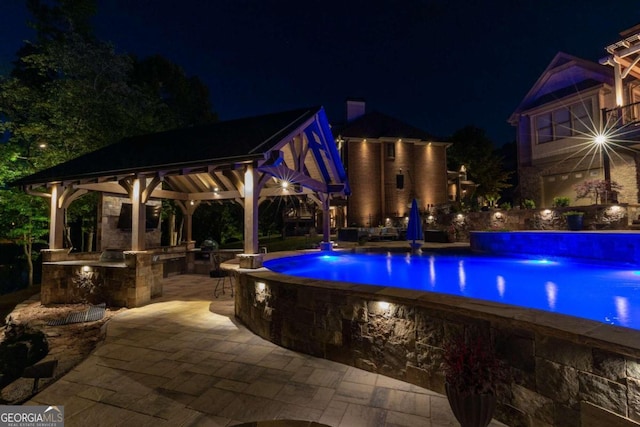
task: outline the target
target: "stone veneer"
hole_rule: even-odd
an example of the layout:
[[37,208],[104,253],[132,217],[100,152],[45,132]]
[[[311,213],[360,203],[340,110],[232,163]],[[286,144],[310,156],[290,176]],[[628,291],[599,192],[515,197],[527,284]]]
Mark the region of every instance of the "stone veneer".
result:
[[388,376],[444,393],[444,376],[441,368],[443,344],[453,333],[482,334],[490,338],[500,359],[509,367],[510,381],[501,387],[496,418],[511,426],[580,426],[594,409],[611,425],[613,421],[640,420],[640,331],[633,330],[546,312],[453,296],[395,288],[320,281],[283,275],[263,269],[258,271],[240,270],[236,284],[235,315],[256,334],[286,348],[329,359]]
[[43,250],[43,271],[41,289],[41,304],[64,303],[74,303],[83,301],[84,297],[78,287],[73,280],[83,274],[91,274],[92,280],[106,289],[104,293],[108,298],[108,306],[122,306],[130,308],[146,304],[154,297],[162,295],[163,263],[167,260],[172,260],[178,257],[185,258],[185,247],[175,247],[153,251],[124,251],[124,262],[99,262],[100,253],[96,252],[82,253],[70,253],[66,250]]
[[[126,249],[131,248],[132,240],[132,235],[131,230],[121,230],[117,226],[122,205],[122,203],[130,203],[130,199],[118,196],[112,196],[105,194],[102,197],[102,202],[100,212],[100,219],[97,230],[98,250],[101,251],[108,249]],[[159,247],[161,243],[161,229],[159,224],[158,228],[145,230],[145,248]],[[161,202],[157,200],[151,200],[146,203],[151,206],[160,206]]]

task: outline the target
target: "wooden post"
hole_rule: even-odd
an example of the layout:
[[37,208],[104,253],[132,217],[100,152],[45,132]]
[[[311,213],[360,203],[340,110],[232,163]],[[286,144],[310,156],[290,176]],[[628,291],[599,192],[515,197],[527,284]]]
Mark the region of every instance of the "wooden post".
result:
[[64,216],[64,210],[62,207],[61,199],[63,195],[64,191],[62,184],[57,183],[52,185],[51,189],[50,212],[49,243],[49,249],[63,249]]
[[132,205],[132,225],[131,250],[136,251],[141,251],[145,250],[146,215],[146,209],[145,204],[142,198],[142,193],[146,186],[146,180],[143,176],[134,178],[131,197]]
[[256,254],[259,252],[258,231],[258,196],[256,187],[257,175],[254,166],[250,165],[246,167],[244,175],[244,254]]
[[330,194],[318,194],[322,203],[322,216],[323,240],[320,246],[321,250],[326,251],[332,250],[332,243],[330,240],[330,213],[329,209],[330,205]]

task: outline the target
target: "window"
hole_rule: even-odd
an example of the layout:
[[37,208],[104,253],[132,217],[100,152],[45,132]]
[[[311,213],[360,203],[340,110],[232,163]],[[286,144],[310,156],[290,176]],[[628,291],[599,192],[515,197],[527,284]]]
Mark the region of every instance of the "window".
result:
[[538,144],[544,143],[573,136],[585,135],[593,126],[593,121],[591,117],[592,107],[592,101],[588,99],[548,113],[544,113],[535,117],[535,121],[536,139]]
[[395,143],[386,143],[386,154],[387,158],[391,159],[395,158]]
[[547,113],[539,116],[536,119],[537,139],[538,143],[543,143],[548,142],[553,140],[553,127],[552,122],[551,113]]
[[553,116],[554,132],[555,139],[565,138],[571,136],[572,132],[571,113],[569,109],[561,109],[553,112]]
[[574,105],[572,112],[574,116],[573,123],[574,135],[581,135],[588,132],[589,129],[593,127],[593,121],[591,117],[591,102],[589,99],[587,102]]

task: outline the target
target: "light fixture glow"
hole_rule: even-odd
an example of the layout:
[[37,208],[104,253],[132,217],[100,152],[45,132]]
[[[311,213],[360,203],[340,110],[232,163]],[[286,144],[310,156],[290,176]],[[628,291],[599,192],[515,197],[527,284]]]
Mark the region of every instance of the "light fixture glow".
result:
[[379,307],[383,310],[388,310],[390,306],[390,303],[382,301],[378,302]]
[[607,143],[607,139],[606,135],[602,134],[597,134],[594,139],[594,142],[599,145],[602,145]]
[[266,288],[266,284],[263,282],[256,282],[256,287],[259,292],[264,292],[265,288]]

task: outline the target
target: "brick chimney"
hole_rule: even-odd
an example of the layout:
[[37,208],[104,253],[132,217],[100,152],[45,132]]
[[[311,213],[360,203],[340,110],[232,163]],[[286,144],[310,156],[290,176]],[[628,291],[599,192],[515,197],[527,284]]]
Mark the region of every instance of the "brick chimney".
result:
[[365,114],[365,108],[366,102],[362,99],[346,99],[346,119],[347,123],[349,123]]

